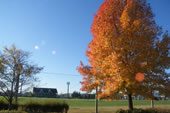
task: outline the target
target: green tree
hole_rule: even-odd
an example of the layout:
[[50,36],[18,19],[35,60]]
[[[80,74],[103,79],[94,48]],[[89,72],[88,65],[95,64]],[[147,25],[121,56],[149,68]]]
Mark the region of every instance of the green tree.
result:
[[80,92],[78,92],[74,91],[72,94],[72,98],[80,98],[81,96]]

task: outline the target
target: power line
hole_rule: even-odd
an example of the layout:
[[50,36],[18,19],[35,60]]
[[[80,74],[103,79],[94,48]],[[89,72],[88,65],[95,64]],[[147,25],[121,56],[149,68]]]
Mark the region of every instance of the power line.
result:
[[49,72],[41,72],[44,74],[57,75],[72,76],[80,76],[82,75],[71,74],[65,73],[61,73]]

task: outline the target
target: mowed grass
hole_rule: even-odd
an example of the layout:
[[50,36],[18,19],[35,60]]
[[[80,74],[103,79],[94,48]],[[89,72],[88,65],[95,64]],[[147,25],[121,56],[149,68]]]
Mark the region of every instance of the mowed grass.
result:
[[[25,98],[21,97],[20,99],[19,97],[19,102],[23,104],[29,102],[29,101],[36,102],[46,103],[47,102],[63,102],[68,104],[70,108],[68,113],[95,113],[95,100],[93,99],[59,99],[41,98]],[[115,100],[113,101],[99,101],[99,113],[114,113],[116,110],[121,109],[128,109],[128,101],[126,100]],[[146,100],[133,100],[134,106],[136,108],[143,108],[141,109],[151,108],[151,106],[150,101]],[[155,108],[160,109],[170,109],[170,100],[166,100],[164,101],[154,101],[155,103]]]
[[[71,107],[94,107],[95,105],[95,99],[68,99],[52,98],[44,98],[28,97],[19,97],[19,104],[26,104],[30,102],[43,103],[41,104],[46,103],[66,103]],[[100,102],[99,100],[99,107],[115,107],[128,106],[128,101],[126,100],[121,100],[105,101],[101,100]],[[134,107],[135,106],[150,106],[151,102],[148,100],[133,100]],[[157,101],[154,101],[154,104],[159,106],[160,105],[169,105],[170,107],[170,100],[161,100]],[[4,99],[2,98],[4,97],[0,97],[0,100]]]
[[[94,107],[95,105],[95,100],[93,99],[67,99],[51,98],[42,98],[26,97],[20,97],[19,99],[19,103],[21,104],[25,104],[29,102],[34,102],[45,103],[49,103],[51,102],[56,103],[60,102],[61,103],[66,103],[71,107]],[[124,106],[128,106],[128,101],[126,100],[115,100],[111,101],[99,101],[99,107],[115,107]],[[133,100],[134,106],[150,106],[151,102],[148,100]],[[155,105],[169,105],[170,107],[170,100],[160,100],[158,101],[154,101]]]
[[[95,113],[95,100],[93,99],[69,99],[51,98],[44,98],[26,97],[19,97],[19,104],[26,104],[30,102],[42,103],[66,103],[68,104],[70,108],[68,113]],[[112,101],[99,101],[99,113],[112,113],[117,110],[120,109],[128,109],[128,101],[126,100],[114,100]],[[141,108],[143,109],[147,108],[151,108],[151,104],[150,101],[146,100],[133,100],[134,106],[136,108]],[[160,109],[169,109],[170,111],[170,100],[162,100],[158,101],[154,101],[155,103],[155,108]],[[1,100],[4,98],[0,97],[0,101]]]

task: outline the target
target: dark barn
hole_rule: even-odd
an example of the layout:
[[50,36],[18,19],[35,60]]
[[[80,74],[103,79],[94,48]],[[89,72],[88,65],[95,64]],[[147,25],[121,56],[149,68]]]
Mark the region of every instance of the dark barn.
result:
[[53,88],[35,88],[34,86],[33,91],[34,98],[35,97],[39,97],[52,98],[56,98],[57,96],[57,92],[58,94],[57,89]]

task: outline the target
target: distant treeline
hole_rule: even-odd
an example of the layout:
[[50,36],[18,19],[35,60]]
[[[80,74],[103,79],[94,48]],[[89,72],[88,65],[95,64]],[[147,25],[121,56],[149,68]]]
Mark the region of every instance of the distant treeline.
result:
[[71,96],[73,98],[86,99],[95,99],[95,94],[82,94],[79,92],[74,91]]
[[[72,98],[83,99],[95,99],[95,94],[92,94],[82,93],[74,91],[73,93],[69,95],[69,97],[68,96],[68,94],[62,94],[56,95],[56,98]],[[24,92],[26,93],[18,94],[20,97],[35,97],[33,93],[31,92]],[[3,93],[0,92],[0,96],[3,96]]]

